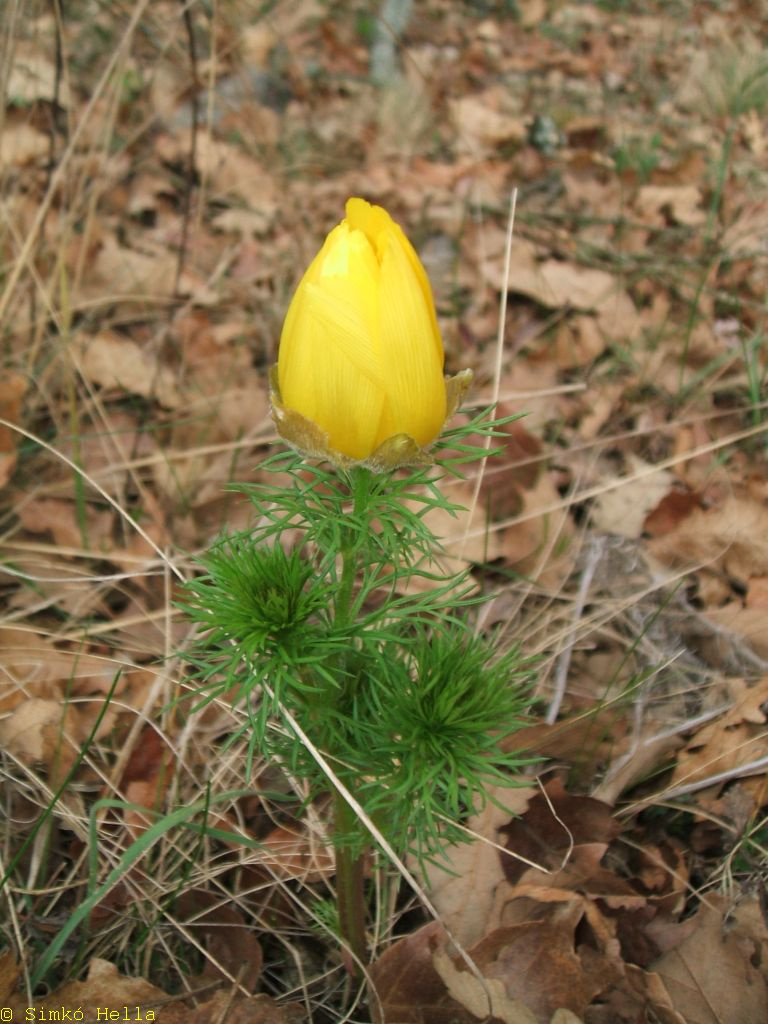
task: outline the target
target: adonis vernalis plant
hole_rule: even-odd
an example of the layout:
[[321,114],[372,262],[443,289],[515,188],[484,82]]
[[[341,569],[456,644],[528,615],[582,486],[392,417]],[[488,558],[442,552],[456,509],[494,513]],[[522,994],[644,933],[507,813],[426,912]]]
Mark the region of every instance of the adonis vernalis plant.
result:
[[[470,381],[469,372],[446,380],[442,345],[429,281],[412,245],[386,211],[354,197],[300,282],[287,313],[273,380],[273,411],[277,429],[292,448],[265,461],[267,482],[241,487],[258,511],[254,528],[224,536],[201,561],[202,575],[188,585],[185,607],[202,631],[192,655],[200,685],[199,705],[233,692],[247,710],[248,749],[270,755],[307,783],[311,796],[332,793],[340,932],[355,956],[363,961],[366,950],[362,856],[373,843],[367,827],[350,808],[345,789],[394,849],[412,852],[422,863],[467,836],[460,820],[483,799],[489,783],[515,785],[524,761],[514,753],[503,753],[500,741],[517,729],[529,703],[531,666],[516,649],[503,651],[475,631],[470,612],[481,600],[466,573],[448,574],[440,569],[440,547],[426,516],[433,507],[457,511],[440,490],[440,482],[463,464],[489,455],[487,438],[503,438],[506,420],[492,420],[488,409],[461,427],[444,428]],[[429,587],[408,587],[417,576],[429,581]]]

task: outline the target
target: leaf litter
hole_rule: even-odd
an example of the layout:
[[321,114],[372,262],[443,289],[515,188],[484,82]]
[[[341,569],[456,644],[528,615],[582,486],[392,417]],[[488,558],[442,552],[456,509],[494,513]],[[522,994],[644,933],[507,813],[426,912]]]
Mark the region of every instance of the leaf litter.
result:
[[[12,953],[0,962],[3,1002],[13,1007],[158,1005],[163,1020],[334,1021],[347,980],[321,908],[333,879],[322,808],[308,808],[285,774],[258,764],[244,783],[241,750],[225,743],[241,723],[225,703],[188,715],[185,668],[174,656],[187,633],[173,606],[176,574],[223,526],[245,525],[248,509],[226,486],[260,479],[258,465],[274,435],[268,419],[268,371],[295,278],[351,193],[382,201],[409,228],[431,269],[450,369],[473,368],[479,407],[494,393],[499,293],[509,291],[498,411],[529,414],[510,428],[506,454],[450,494],[471,511],[439,526],[449,559],[470,564],[477,587],[495,591],[483,623],[541,658],[537,718],[515,740],[541,759],[539,781],[466,817],[475,842],[448,852],[426,881],[441,922],[412,909],[377,932],[369,1015],[394,1024],[451,1020],[607,1024],[653,1015],[666,1024],[761,1020],[767,1018],[764,889],[768,676],[765,450],[765,64],[755,12],[735,0],[680,15],[668,5],[518,3],[515,13],[487,3],[472,11],[435,0],[407,16],[386,59],[374,56],[375,17],[312,1],[220,11],[215,24],[190,7],[198,63],[190,62],[181,10],[162,2],[142,11],[137,35],[121,15],[55,16],[31,4],[24,29],[3,38],[9,58],[0,139],[5,267],[0,303],[5,348],[0,376],[0,484],[3,496],[0,728],[11,886]],[[61,923],[90,890],[85,855],[96,827],[100,880],[161,815],[198,802],[212,831],[203,857],[193,830],[165,831],[94,907],[79,952],[72,944],[44,1002],[17,993],[47,925]],[[504,221],[511,187],[520,188],[510,282],[503,279]]]

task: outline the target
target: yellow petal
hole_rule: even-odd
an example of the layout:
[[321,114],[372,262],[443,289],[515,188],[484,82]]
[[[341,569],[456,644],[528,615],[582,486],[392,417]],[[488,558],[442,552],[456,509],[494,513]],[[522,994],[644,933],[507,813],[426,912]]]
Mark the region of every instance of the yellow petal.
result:
[[433,316],[431,294],[425,296],[419,276],[414,273],[408,253],[396,238],[392,238],[382,260],[381,277],[381,346],[385,380],[387,384],[387,406],[391,419],[384,427],[384,434],[407,433],[422,446],[435,439],[445,422],[446,405],[442,347]]
[[331,232],[305,274],[290,305],[281,337],[277,371],[284,424],[290,410],[315,425],[332,449],[351,459],[365,460],[393,438],[403,437],[397,449],[412,452],[411,437],[417,450],[435,440],[446,418],[446,388],[443,373],[443,353],[430,286],[422,265],[406,236],[385,210],[354,197],[347,202],[347,218]]

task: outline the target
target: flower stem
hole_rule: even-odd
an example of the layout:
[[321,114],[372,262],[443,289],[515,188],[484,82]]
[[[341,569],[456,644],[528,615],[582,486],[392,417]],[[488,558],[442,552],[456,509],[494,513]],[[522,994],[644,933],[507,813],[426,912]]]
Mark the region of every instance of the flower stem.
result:
[[[338,908],[340,932],[357,962],[365,964],[367,953],[364,888],[364,865],[365,839],[354,812],[340,793],[334,793],[334,833],[336,838],[335,859]],[[358,529],[347,529],[341,549],[342,560],[341,575],[334,612],[335,626],[347,625],[350,617],[355,582],[359,565],[359,553],[364,542]],[[369,482],[366,469],[355,474],[350,482],[353,496],[353,515],[358,516],[365,509]],[[341,656],[339,668],[344,676],[348,670],[347,657]],[[341,693],[349,692],[347,685],[342,685]]]
[[334,827],[337,837],[335,860],[338,909],[340,932],[356,961],[364,965],[367,960],[367,943],[366,939],[363,865],[364,859],[359,843],[354,841],[354,834],[358,829],[358,823],[353,812],[342,795],[337,792],[334,798]]

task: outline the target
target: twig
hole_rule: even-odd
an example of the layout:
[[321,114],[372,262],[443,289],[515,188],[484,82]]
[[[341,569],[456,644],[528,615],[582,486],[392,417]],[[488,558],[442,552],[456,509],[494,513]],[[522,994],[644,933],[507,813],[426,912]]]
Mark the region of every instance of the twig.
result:
[[174,295],[179,296],[179,288],[187,253],[193,189],[196,170],[197,140],[199,123],[199,106],[198,89],[199,85],[198,68],[198,57],[190,6],[187,0],[180,0],[182,7],[182,16],[187,37],[190,65],[190,72],[192,81],[190,142],[188,156],[188,164],[182,203],[182,230],[177,263],[174,287]]
[[[602,556],[604,537],[590,537],[587,561],[582,573],[579,587],[572,611],[572,620],[577,624],[582,615],[590,587],[598,564]],[[576,637],[575,631],[570,634],[568,642],[559,657],[555,673],[554,692],[545,720],[548,725],[553,725],[557,718],[565,692],[570,664]]]

